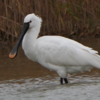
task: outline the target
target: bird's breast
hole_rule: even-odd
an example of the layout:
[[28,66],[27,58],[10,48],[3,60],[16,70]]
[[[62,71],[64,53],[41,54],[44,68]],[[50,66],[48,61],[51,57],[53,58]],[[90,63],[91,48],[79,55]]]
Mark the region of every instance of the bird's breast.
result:
[[24,52],[28,59],[32,60],[33,62],[37,62],[37,60],[34,50],[31,50],[31,48],[27,48],[29,49],[24,49]]
[[31,61],[37,62],[36,55],[36,51],[34,46],[34,42],[33,44],[28,42],[29,41],[25,41],[25,39],[23,39],[22,44],[22,48],[24,52],[28,59],[33,60]]

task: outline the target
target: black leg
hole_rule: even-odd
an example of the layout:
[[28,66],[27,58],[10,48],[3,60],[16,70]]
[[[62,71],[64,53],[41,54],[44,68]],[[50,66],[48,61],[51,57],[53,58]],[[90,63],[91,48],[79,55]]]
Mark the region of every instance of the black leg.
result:
[[67,84],[68,82],[67,78],[64,78],[65,83]]
[[60,78],[60,83],[63,84],[63,78]]

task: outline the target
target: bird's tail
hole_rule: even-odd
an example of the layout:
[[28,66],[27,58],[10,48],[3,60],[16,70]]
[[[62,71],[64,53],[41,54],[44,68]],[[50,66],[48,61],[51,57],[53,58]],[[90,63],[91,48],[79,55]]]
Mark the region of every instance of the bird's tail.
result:
[[90,65],[95,67],[96,68],[100,69],[100,56],[97,54],[90,54],[89,59]]

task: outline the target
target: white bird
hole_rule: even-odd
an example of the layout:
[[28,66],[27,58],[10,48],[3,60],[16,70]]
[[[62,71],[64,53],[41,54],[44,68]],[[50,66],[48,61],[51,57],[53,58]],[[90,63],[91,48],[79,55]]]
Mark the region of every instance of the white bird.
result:
[[100,69],[100,56],[99,56],[97,51],[93,50],[93,49],[83,45],[75,41],[64,37],[58,36],[43,36],[39,38],[38,37],[40,30],[42,22],[42,19],[34,14],[28,14],[24,19],[24,25],[20,36],[15,46],[12,50],[9,55],[10,58],[14,58],[16,56],[19,45],[21,42],[22,40],[22,47],[26,56],[31,60],[39,63],[46,68],[57,72],[60,77],[60,81],[62,85],[64,79],[65,83],[68,83],[67,77],[68,73],[71,74],[80,73],[84,71],[88,71],[92,69],[93,67],[98,68]]

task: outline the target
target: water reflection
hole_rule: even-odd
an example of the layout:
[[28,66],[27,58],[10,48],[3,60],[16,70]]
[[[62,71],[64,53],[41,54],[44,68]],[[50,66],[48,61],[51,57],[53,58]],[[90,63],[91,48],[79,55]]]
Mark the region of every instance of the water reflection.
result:
[[[34,63],[26,58],[21,48],[22,47],[20,47],[18,56],[14,59],[13,60],[8,58],[8,55],[9,51],[6,51],[2,56],[2,49],[0,49],[1,50],[0,55],[0,100],[52,100],[50,99],[59,100],[99,100],[100,98],[100,70],[96,69],[94,69],[90,72],[86,72],[81,74],[74,75],[70,75],[68,76],[69,84],[65,85],[60,85],[59,79],[58,75],[54,72],[46,69],[37,63]],[[100,39],[79,39],[80,42],[90,47],[92,47],[100,52]]]

